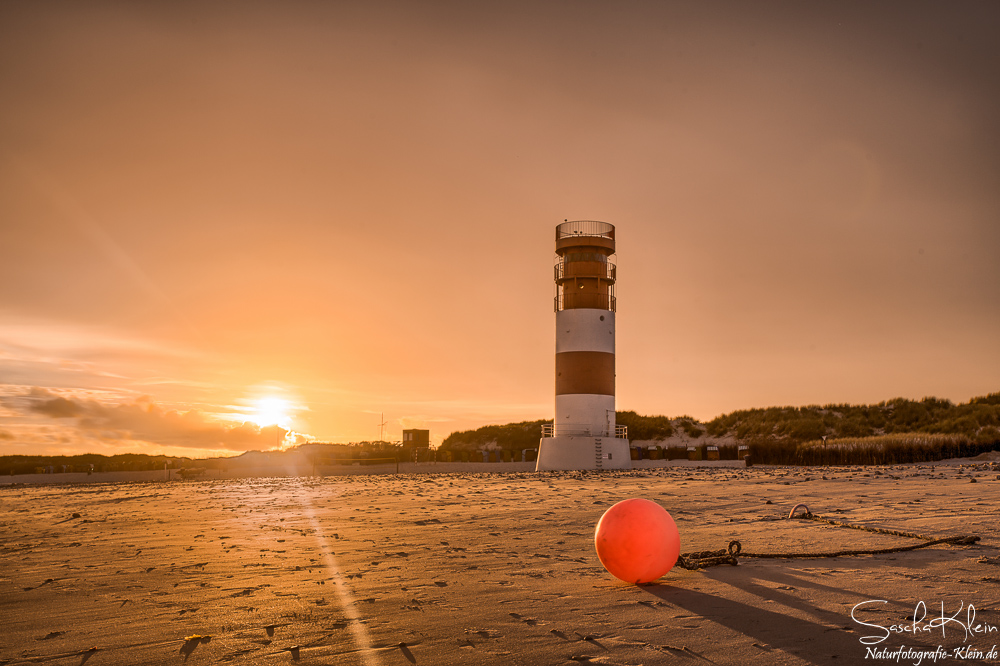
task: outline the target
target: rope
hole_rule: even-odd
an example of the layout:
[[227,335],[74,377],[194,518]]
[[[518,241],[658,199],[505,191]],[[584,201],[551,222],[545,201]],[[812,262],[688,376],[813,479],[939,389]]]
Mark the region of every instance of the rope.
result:
[[715,551],[705,551],[682,554],[678,556],[677,565],[688,570],[694,570],[706,567],[727,564],[734,566],[738,565],[737,555],[739,555],[742,547],[738,540],[734,540],[729,543],[728,549],[724,549]]
[[[813,515],[805,504],[798,504],[789,512],[788,521],[794,518],[824,523],[835,526],[861,530],[874,533],[922,540],[926,543],[879,549],[852,549],[836,551],[810,552],[757,553],[743,552],[741,543],[737,540],[730,541],[726,549],[686,553],[678,556],[677,565],[688,570],[696,570],[706,567],[727,564],[734,566],[738,565],[737,556],[752,558],[825,558],[864,555],[875,555],[910,551],[941,544],[962,545],[971,545],[979,541],[980,537],[972,535],[955,536],[937,539],[923,535],[884,528],[852,524]],[[805,512],[799,516],[795,516],[795,512],[801,507]]]

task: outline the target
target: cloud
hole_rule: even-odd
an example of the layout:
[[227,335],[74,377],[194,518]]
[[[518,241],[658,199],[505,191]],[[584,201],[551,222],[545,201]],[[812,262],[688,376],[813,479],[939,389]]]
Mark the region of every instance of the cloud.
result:
[[5,430],[0,430],[0,440],[13,440],[15,436],[11,433]]
[[53,418],[69,418],[78,416],[82,411],[79,405],[71,400],[60,397],[56,397],[49,400],[37,401],[32,402],[30,406],[31,411]]
[[183,411],[165,408],[147,397],[116,403],[106,403],[86,398],[68,398],[57,395],[43,388],[36,387],[21,396],[4,398],[5,403],[23,413],[40,415],[53,419],[76,419],[75,428],[83,435],[105,441],[137,441],[162,446],[209,450],[244,451],[254,449],[266,450],[290,439],[298,442],[303,436],[275,426],[261,427],[253,423],[225,424],[216,421],[198,409]]

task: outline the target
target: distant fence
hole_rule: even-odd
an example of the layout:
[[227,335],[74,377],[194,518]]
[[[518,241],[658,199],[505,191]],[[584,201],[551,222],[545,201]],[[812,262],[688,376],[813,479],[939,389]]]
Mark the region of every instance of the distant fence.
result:
[[397,471],[401,462],[406,462],[405,456],[383,457],[361,457],[357,458],[349,457],[325,456],[313,456],[308,459],[308,463],[312,468],[323,467],[346,467],[393,466]]
[[419,449],[415,449],[410,456],[395,458],[320,458],[315,460],[315,465],[327,467],[362,466],[395,463],[396,465],[414,463],[422,464],[427,463],[433,464],[442,463],[497,463],[534,462],[537,458],[537,449],[508,450],[503,449],[480,451],[462,451]]
[[630,451],[632,460],[739,460],[748,453],[747,447],[743,445],[720,445],[698,444],[700,445],[645,447],[631,447]]

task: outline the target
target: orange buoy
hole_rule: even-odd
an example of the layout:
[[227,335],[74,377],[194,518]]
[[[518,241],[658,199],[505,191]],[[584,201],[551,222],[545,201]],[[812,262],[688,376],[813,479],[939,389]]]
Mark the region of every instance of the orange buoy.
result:
[[608,572],[624,581],[637,584],[650,582],[666,574],[675,564],[680,552],[680,539],[676,524],[668,512],[655,502],[639,498],[633,498],[616,503],[604,513],[597,525],[595,533],[595,546],[599,559]]

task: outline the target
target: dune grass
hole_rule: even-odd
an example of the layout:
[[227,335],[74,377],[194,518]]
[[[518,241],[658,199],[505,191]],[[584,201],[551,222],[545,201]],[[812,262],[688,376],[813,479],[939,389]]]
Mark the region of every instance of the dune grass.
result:
[[992,450],[1000,450],[1000,441],[977,440],[964,435],[920,433],[896,433],[886,435],[829,439],[825,442],[821,439],[798,443],[787,441],[761,440],[750,443],[749,450],[754,462],[769,464],[823,465],[878,465],[929,462],[951,458],[970,457]]

